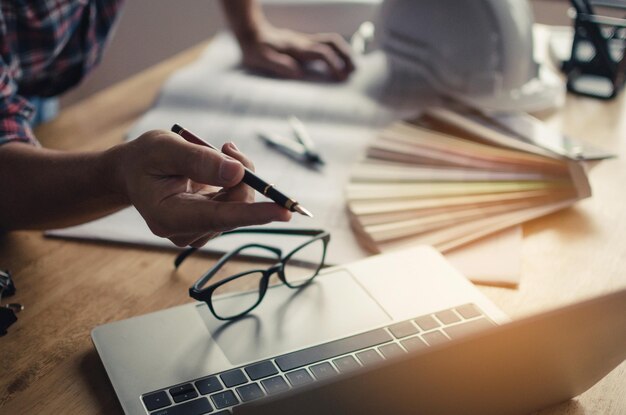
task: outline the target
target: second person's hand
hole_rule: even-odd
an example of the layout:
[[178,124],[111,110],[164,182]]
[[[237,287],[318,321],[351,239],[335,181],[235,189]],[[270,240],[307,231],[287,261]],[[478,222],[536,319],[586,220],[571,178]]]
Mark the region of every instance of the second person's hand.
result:
[[239,39],[240,46],[243,54],[243,63],[246,67],[262,71],[272,75],[290,79],[300,79],[305,77],[309,66],[315,62],[321,62],[325,67],[330,78],[337,81],[346,80],[354,68],[348,44],[340,35],[332,33],[308,34],[277,28],[266,22],[257,29],[254,36]]

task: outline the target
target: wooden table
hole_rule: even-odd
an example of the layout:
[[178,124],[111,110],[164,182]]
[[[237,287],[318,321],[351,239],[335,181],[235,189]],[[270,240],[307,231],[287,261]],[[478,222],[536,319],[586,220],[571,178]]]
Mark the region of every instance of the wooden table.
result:
[[[19,293],[11,300],[26,305],[18,321],[0,341],[0,414],[111,414],[122,413],[115,394],[90,339],[90,331],[97,325],[189,302],[186,290],[198,274],[211,263],[207,257],[194,259],[193,272],[183,275],[172,272],[173,252],[110,244],[78,242],[44,238],[40,232],[24,231],[0,235],[0,265],[13,271]],[[626,286],[626,149],[626,113],[623,94],[619,100],[609,103],[569,96],[565,109],[548,117],[547,121],[568,133],[596,143],[619,154],[623,158],[603,162],[590,172],[594,196],[569,209],[524,225],[523,266],[522,282],[517,290],[481,286],[482,291],[513,318],[593,295],[608,292]],[[117,144],[132,124],[152,103],[162,82],[172,71],[197,57],[203,44],[65,110],[57,120],[38,129],[37,134],[44,146],[66,150],[97,150]],[[626,414],[626,362],[589,390],[577,399],[540,412],[546,414]]]

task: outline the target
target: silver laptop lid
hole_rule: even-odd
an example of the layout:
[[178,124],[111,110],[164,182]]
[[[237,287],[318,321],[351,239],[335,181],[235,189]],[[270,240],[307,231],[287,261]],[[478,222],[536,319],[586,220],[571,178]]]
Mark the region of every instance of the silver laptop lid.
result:
[[499,415],[528,413],[573,397],[588,389],[626,358],[626,290],[614,293],[490,329],[484,332],[448,343],[421,353],[403,357],[375,368],[314,385],[308,388],[236,408],[234,413],[243,415],[264,414],[282,415],[293,414],[378,414],[383,413],[406,414],[463,414]]

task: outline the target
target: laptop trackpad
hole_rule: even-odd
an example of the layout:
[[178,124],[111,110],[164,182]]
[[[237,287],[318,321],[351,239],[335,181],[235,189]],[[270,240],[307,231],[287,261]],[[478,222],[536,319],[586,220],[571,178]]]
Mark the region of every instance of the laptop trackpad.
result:
[[[389,316],[355,280],[346,270],[339,270],[319,277],[315,282],[299,290],[295,290],[281,285],[269,289],[260,305],[246,317],[230,323],[216,320],[205,305],[198,305],[200,313],[214,339],[230,362],[235,366],[303,348],[311,345],[344,337],[353,333],[364,331],[391,321]],[[235,302],[244,300],[241,295],[258,295],[254,294],[243,294],[221,299],[219,301]]]

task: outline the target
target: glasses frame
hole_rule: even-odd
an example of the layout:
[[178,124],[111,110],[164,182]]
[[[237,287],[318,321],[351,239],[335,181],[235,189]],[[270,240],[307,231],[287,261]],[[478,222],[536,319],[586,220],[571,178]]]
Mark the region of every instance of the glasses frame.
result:
[[[307,285],[318,275],[320,270],[324,267],[327,248],[330,238],[330,233],[320,229],[293,229],[271,228],[245,228],[226,232],[221,235],[245,233],[250,233],[282,235],[313,236],[311,239],[299,245],[283,257],[281,248],[266,245],[253,243],[244,245],[227,253],[220,258],[217,263],[201,276],[189,289],[189,295],[196,300],[205,302],[212,313],[218,320],[228,321],[237,319],[247,314],[259,305],[266,294],[271,276],[276,273],[283,284],[293,289],[298,289]],[[259,295],[257,301],[247,309],[238,314],[228,317],[220,316],[214,309],[212,296],[215,291],[222,286],[232,281],[255,273],[262,273],[259,285]],[[265,269],[254,269],[238,273],[209,286],[204,287],[209,281],[230,259],[249,248],[258,248],[266,250],[275,254],[277,258],[277,262]],[[284,273],[284,266],[296,252],[320,239],[323,243],[323,250],[321,259],[313,275],[299,284],[288,283]],[[177,256],[174,264],[177,269],[187,257],[199,249],[191,247],[186,249]]]

